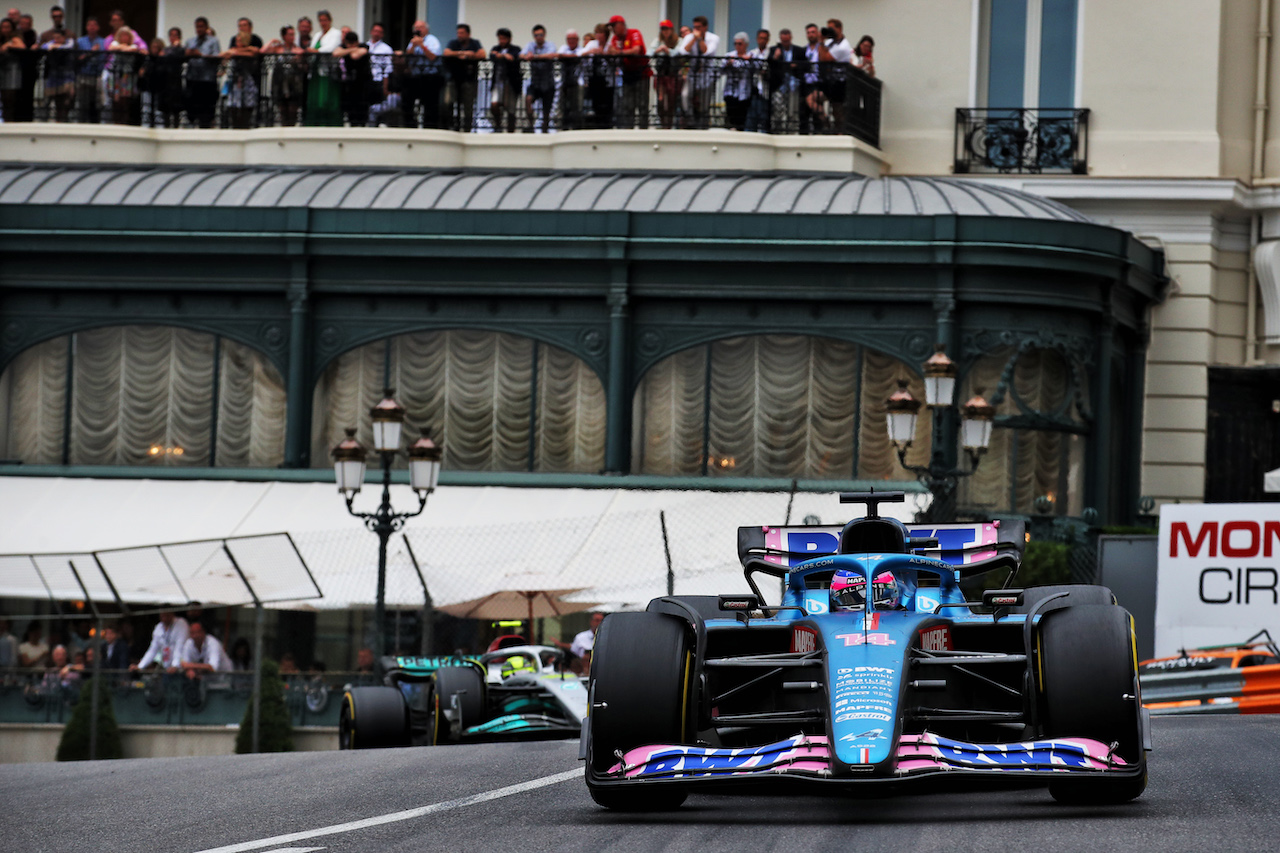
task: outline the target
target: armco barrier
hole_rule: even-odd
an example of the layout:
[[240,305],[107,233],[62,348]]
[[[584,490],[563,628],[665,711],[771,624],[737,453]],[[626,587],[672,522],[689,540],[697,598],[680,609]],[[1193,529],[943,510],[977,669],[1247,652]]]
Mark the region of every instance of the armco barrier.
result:
[[1231,714],[1280,713],[1280,665],[1264,665],[1253,667],[1153,674],[1141,676],[1144,705],[1154,715]]

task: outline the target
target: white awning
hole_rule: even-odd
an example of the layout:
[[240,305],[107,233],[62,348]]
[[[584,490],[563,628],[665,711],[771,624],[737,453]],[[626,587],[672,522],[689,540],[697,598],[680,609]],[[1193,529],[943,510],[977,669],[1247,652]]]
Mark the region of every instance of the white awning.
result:
[[[408,521],[403,532],[392,537],[388,553],[386,600],[391,607],[421,607],[424,593],[412,560],[415,556],[437,607],[463,602],[499,591],[506,576],[526,572],[554,575],[579,592],[570,599],[615,605],[642,604],[667,592],[667,565],[659,512],[664,512],[677,594],[747,591],[736,551],[738,526],[785,523],[798,524],[811,515],[828,524],[847,520],[859,508],[839,505],[837,493],[734,492],[624,489],[580,489],[443,486],[432,495],[423,514]],[[289,532],[324,595],[320,600],[272,605],[277,607],[338,609],[373,606],[377,572],[377,538],[349,515],[333,483],[81,479],[3,476],[0,481],[0,554],[68,553],[280,532]],[[909,521],[928,496],[911,494],[905,504],[882,505],[881,512]],[[399,510],[418,506],[408,486],[392,487],[392,504]],[[356,510],[375,510],[379,491],[368,485],[356,500]]]

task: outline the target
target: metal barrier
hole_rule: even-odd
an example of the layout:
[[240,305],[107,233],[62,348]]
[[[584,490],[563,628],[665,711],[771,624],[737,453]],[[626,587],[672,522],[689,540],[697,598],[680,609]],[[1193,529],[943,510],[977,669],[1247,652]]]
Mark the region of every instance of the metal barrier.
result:
[[1143,675],[1141,681],[1144,705],[1154,715],[1241,714],[1280,713],[1280,664],[1238,668],[1228,668]]
[[5,121],[45,121],[161,127],[380,126],[434,128],[468,132],[522,132],[620,128],[729,129],[777,134],[849,134],[878,148],[882,83],[847,63],[788,63],[735,57],[618,57],[599,54],[545,61],[432,60],[420,56],[279,54],[227,58],[60,49],[15,51],[0,55],[0,110]]

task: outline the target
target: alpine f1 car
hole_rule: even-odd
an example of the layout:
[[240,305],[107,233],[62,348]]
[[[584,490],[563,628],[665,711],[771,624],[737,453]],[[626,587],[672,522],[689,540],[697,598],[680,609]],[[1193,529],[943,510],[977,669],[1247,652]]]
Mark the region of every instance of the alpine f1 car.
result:
[[472,658],[455,657],[433,658],[383,658],[384,686],[350,687],[344,693],[339,715],[339,748],[351,749],[455,743],[471,740],[522,739],[577,736],[587,712],[585,688],[579,676],[567,670],[565,652],[553,647],[526,645],[507,647]]
[[[1132,619],[1104,586],[1078,585],[1008,588],[1019,564],[1025,528],[1007,522],[910,528],[878,514],[878,503],[903,500],[903,494],[842,493],[842,503],[866,503],[868,514],[841,527],[740,527],[738,550],[752,594],[658,597],[642,612],[609,614],[597,634],[589,686],[590,710],[581,745],[588,790],[599,805],[628,811],[676,808],[697,786],[781,779],[831,786],[897,788],[933,780],[965,785],[982,778],[1045,780],[1054,799],[1078,803],[1121,803],[1137,797],[1145,789],[1150,722],[1140,699]],[[993,570],[1003,573],[1004,586],[967,601],[963,590]],[[782,579],[782,604],[766,605],[755,576]]]

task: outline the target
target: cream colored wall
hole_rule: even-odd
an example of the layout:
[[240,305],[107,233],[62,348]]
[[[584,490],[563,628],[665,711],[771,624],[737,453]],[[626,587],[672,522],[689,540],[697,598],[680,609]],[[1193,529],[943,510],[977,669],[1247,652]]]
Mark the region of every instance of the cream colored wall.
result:
[[613,0],[606,4],[589,0],[522,0],[517,3],[506,0],[466,0],[459,12],[460,21],[470,24],[473,36],[488,48],[496,43],[496,29],[506,27],[513,32],[513,41],[522,46],[531,39],[531,28],[539,22],[547,28],[548,39],[560,46],[566,29],[574,28],[584,35],[598,23],[606,22],[613,14],[622,14],[627,20],[628,26],[639,29],[649,44],[657,34],[657,24],[662,18],[663,3],[659,0]]
[[1218,71],[1218,127],[1221,144],[1220,174],[1247,181],[1251,178],[1254,128],[1254,109],[1256,81],[1257,33],[1259,0],[1226,0],[1222,3]]
[[280,28],[286,24],[294,25],[300,17],[307,16],[315,23],[317,10],[327,9],[332,13],[334,27],[346,25],[356,29],[359,21],[360,0],[266,0],[262,2],[247,2],[243,0],[219,0],[211,3],[206,0],[165,0],[159,5],[158,28],[163,32],[173,25],[182,28],[184,39],[194,37],[194,19],[202,15],[208,19],[224,49],[237,31],[237,18],[247,17],[252,20],[255,32],[266,42],[278,36]]

